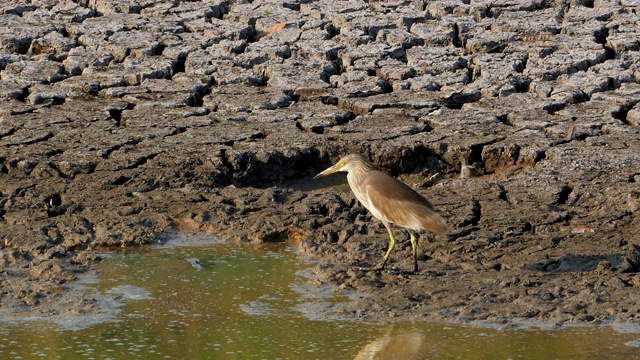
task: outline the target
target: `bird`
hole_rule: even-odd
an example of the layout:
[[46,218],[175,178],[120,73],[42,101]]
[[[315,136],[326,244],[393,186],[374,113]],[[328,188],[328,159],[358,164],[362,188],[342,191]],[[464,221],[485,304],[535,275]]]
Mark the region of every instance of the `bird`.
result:
[[316,175],[313,179],[339,172],[347,172],[347,180],[350,187],[357,200],[376,218],[382,221],[389,235],[389,245],[380,265],[373,267],[362,267],[361,270],[378,272],[384,270],[390,255],[395,246],[396,241],[390,225],[394,224],[406,229],[410,235],[413,257],[413,273],[418,273],[417,254],[417,242],[416,233],[427,230],[436,234],[445,234],[448,227],[446,219],[436,212],[433,205],[426,198],[404,183],[378,170],[367,160],[359,154],[352,153],[343,157],[335,164]]

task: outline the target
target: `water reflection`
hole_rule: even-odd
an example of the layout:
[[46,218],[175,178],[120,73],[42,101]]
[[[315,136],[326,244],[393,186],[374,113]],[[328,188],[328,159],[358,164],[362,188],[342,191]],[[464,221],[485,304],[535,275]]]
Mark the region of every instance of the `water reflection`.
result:
[[379,337],[365,345],[354,357],[355,360],[382,359],[419,359],[432,358],[438,355],[446,346],[446,342],[441,342],[433,343],[424,332],[409,331],[401,334],[394,333],[393,331],[389,330]]
[[640,334],[617,332],[609,328],[572,328],[560,331],[527,330],[503,331],[487,328],[421,323],[380,324],[344,319],[327,310],[340,314],[340,304],[349,302],[348,294],[336,293],[334,288],[321,288],[309,282],[311,276],[298,256],[278,246],[264,247],[230,247],[219,243],[202,247],[170,247],[115,256],[97,267],[102,273],[98,280],[85,283],[86,290],[120,305],[121,312],[103,318],[104,322],[61,332],[58,325],[47,322],[27,322],[5,323],[0,327],[0,358],[118,359],[123,358],[162,359],[166,358],[217,359],[235,358],[256,359],[505,359],[513,358],[540,359],[626,359],[635,357],[640,343]]

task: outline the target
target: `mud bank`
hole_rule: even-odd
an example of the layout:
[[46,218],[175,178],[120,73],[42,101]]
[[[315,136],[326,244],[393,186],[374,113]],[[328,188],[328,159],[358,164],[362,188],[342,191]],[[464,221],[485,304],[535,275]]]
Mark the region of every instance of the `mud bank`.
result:
[[[92,298],[77,299],[68,285],[100,258],[90,249],[150,244],[169,228],[213,232],[232,242],[287,242],[319,261],[314,270],[318,283],[330,283],[362,294],[350,311],[367,320],[405,319],[510,322],[516,319],[552,324],[637,322],[640,314],[640,154],[640,57],[638,9],[622,1],[506,1],[490,5],[473,1],[325,1],[255,2],[108,1],[14,2],[0,4],[0,193],[0,315],[39,316],[58,313],[64,301],[70,313],[92,311]],[[310,178],[346,152],[358,152],[370,158],[376,166],[416,186],[447,218],[452,227],[446,236],[423,235],[420,244],[422,274],[412,276],[357,271],[359,265],[376,263],[388,245],[384,228],[355,202],[340,176],[313,182]],[[410,245],[401,240],[390,263],[402,269],[410,266]]]

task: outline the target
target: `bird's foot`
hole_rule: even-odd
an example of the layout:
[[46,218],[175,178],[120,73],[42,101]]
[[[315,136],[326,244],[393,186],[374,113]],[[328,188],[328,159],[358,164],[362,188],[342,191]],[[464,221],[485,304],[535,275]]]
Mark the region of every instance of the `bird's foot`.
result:
[[388,270],[389,273],[395,275],[413,275],[418,274],[418,270],[417,269],[411,270],[406,270],[395,268]]
[[361,271],[372,272],[380,272],[384,270],[391,274],[396,275],[412,275],[420,273],[416,267],[412,270],[405,270],[394,267],[390,269],[386,268],[383,266],[376,266],[374,267],[359,267],[357,268]]
[[359,267],[357,268],[361,271],[372,272],[379,272],[383,270],[384,270],[384,266],[376,266],[374,267]]

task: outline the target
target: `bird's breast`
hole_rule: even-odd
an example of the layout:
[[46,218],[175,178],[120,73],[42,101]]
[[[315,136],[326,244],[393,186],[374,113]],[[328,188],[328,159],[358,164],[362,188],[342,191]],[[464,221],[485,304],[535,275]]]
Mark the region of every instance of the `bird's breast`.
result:
[[367,193],[366,187],[360,185],[364,185],[364,183],[353,176],[350,172],[347,176],[348,182],[353,193],[356,198],[360,203],[364,207],[376,218],[384,222],[393,223],[382,211],[374,206],[368,193]]

